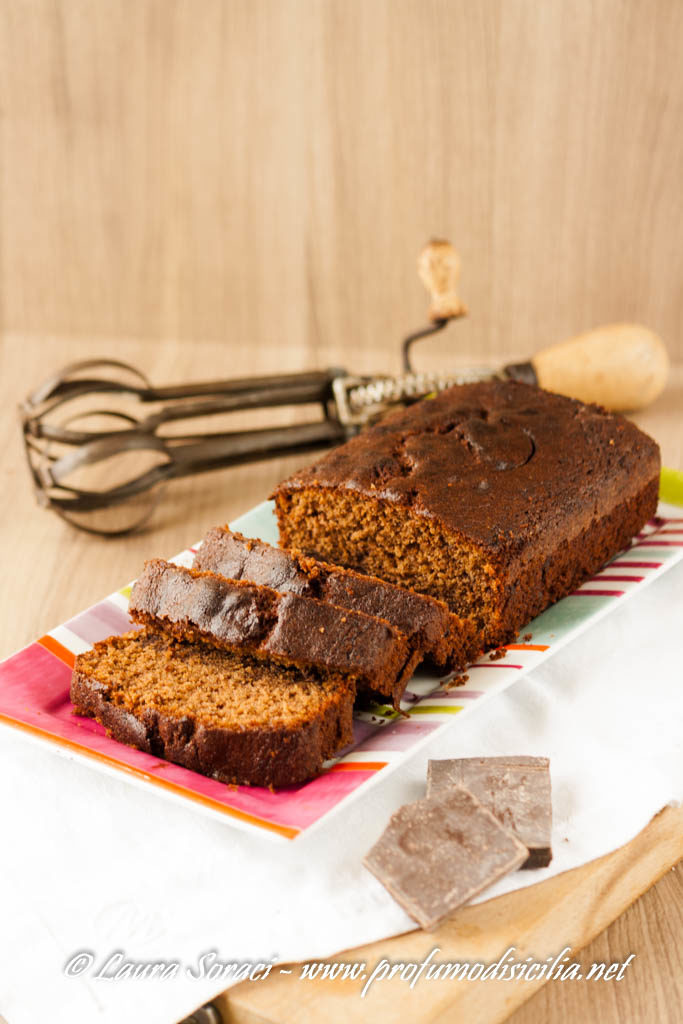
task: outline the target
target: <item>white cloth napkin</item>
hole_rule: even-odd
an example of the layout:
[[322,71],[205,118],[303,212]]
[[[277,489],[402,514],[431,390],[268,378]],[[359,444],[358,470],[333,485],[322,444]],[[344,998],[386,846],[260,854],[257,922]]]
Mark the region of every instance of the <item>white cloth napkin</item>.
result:
[[[282,845],[241,831],[73,762],[5,728],[0,733],[0,797],[3,815],[0,839],[0,1012],[10,1024],[77,1024],[120,1023],[172,1024],[229,985],[225,981],[188,977],[185,965],[197,969],[200,956],[214,949],[222,961],[316,959],[414,927],[411,921],[360,863],[398,805],[422,796],[428,757],[516,754],[550,755],[554,810],[554,860],[548,869],[512,874],[486,893],[485,898],[533,883],[607,853],[632,839],[664,805],[683,800],[683,673],[680,650],[683,601],[683,564],[679,564],[528,676],[460,722],[456,717],[447,733],[312,834]],[[183,966],[175,979],[107,980],[92,977],[116,949],[133,961],[179,961]],[[80,950],[94,956],[93,966],[78,978],[64,976],[64,964]]]

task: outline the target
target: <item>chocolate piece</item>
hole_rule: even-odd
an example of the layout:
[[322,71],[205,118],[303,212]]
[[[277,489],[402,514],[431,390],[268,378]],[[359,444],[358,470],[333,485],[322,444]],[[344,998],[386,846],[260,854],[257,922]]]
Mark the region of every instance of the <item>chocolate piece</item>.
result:
[[461,786],[454,786],[439,794],[402,807],[392,816],[386,830],[364,859],[364,863],[403,908],[426,930],[432,930],[447,916],[506,874],[518,868],[527,857],[526,847],[487,810],[474,796]]
[[569,594],[627,544],[657,510],[660,461],[658,445],[627,420],[601,408],[512,381],[489,381],[457,386],[390,415],[279,485],[274,494],[282,545],[333,563],[345,565],[444,600],[459,617],[471,620],[488,648],[505,644],[548,605]]
[[357,678],[358,687],[375,698],[390,700],[397,706],[417,661],[403,633],[382,620],[291,593],[281,594],[270,588],[200,572],[155,559],[147,562],[131,593],[129,609],[133,621],[162,630],[180,639],[192,642],[200,639],[218,648],[270,659],[289,665],[351,675]]
[[208,531],[195,557],[194,569],[220,574],[228,578],[268,586],[282,593],[294,593],[381,618],[405,633],[413,651],[423,657],[428,657],[436,666],[453,671],[461,670],[481,652],[475,644],[473,626],[451,613],[445,603],[385,581],[277,548],[261,541],[245,537],[222,526]]
[[433,760],[428,762],[427,796],[435,796],[454,786],[464,786],[508,828],[512,830],[527,847],[529,855],[522,867],[526,869],[547,866],[552,859],[551,838],[552,816],[551,787],[548,759],[542,757],[506,756],[500,757]]

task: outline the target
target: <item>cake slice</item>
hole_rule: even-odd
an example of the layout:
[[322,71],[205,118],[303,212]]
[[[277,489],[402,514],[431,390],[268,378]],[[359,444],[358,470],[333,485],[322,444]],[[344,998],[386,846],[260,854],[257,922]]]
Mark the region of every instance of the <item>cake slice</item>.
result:
[[220,650],[201,644],[187,644],[161,633],[143,630],[109,638],[75,659],[70,695],[76,713],[97,719],[116,740],[224,782],[271,787],[295,785],[314,777],[328,758],[352,741],[353,679],[340,674],[323,674]]
[[393,414],[279,485],[275,493],[281,544],[327,561],[348,566],[446,601],[456,614],[471,621],[487,647],[508,642],[539,612],[574,589],[626,545],[656,511],[660,463],[658,445],[623,417],[519,382],[494,380],[454,387]]
[[225,527],[217,527],[207,533],[194,559],[194,567],[201,571],[209,571],[236,580],[242,579],[271,587],[281,593],[293,593],[322,600],[331,604],[378,617],[385,620],[405,634],[412,650],[422,659],[427,658],[439,668],[454,671],[461,670],[478,655],[472,625],[456,617],[444,602],[382,580],[274,547],[259,540],[248,538]]
[[147,562],[131,593],[129,609],[132,620],[191,642],[200,639],[218,648],[265,658],[284,664],[349,675],[356,679],[359,691],[372,698],[391,702],[397,707],[419,657],[412,651],[404,634],[383,620],[292,593],[281,594],[271,588],[182,567],[155,558]]

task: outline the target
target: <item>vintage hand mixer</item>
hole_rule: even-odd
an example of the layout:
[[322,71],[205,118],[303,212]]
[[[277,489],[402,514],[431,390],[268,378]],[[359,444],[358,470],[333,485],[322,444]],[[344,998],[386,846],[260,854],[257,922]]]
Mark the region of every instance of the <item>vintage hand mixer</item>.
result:
[[[46,380],[19,407],[28,463],[38,502],[87,532],[115,536],[141,528],[158,502],[164,482],[232,465],[340,444],[395,405],[408,403],[452,385],[497,377],[517,379],[617,410],[640,408],[655,399],[664,387],[668,370],[667,352],[657,335],[640,325],[618,324],[605,326],[540,351],[528,361],[496,370],[486,366],[432,373],[413,370],[411,346],[467,313],[457,293],[461,260],[447,241],[431,241],[420,254],[417,270],[431,297],[428,326],[408,336],[402,344],[403,375],[358,376],[341,369],[153,387],[143,372],[118,360],[90,360],[69,365]],[[317,406],[319,416],[311,422],[232,432],[189,430],[192,421],[230,413],[304,404]],[[180,433],[168,433],[173,424],[186,428]]]

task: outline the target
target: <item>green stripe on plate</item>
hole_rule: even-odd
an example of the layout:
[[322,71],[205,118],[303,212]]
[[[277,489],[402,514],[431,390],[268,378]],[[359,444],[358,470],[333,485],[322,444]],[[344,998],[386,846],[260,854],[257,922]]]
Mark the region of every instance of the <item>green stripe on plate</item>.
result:
[[455,714],[463,710],[463,706],[445,705],[438,705],[434,706],[419,706],[412,709],[408,712],[410,716],[422,714]]
[[669,467],[662,467],[660,477],[660,481],[659,496],[662,501],[679,506],[683,506],[683,472]]

